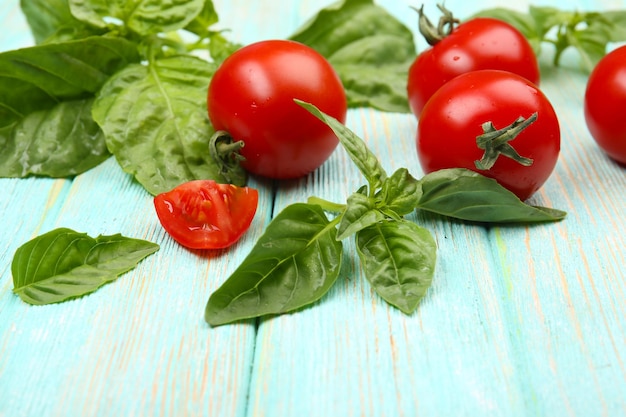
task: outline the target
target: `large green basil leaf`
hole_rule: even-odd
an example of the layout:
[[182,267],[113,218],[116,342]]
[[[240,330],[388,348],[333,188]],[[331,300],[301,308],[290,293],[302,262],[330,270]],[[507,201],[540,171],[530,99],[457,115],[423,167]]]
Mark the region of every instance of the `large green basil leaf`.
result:
[[110,157],[101,129],[93,120],[91,113],[93,98],[62,102],[49,109],[32,112],[16,124],[0,129],[0,177],[25,177],[32,174],[53,177],[66,177],[76,175],[91,169]]
[[15,253],[11,268],[14,286],[13,291],[25,302],[37,305],[56,303],[88,294],[133,268],[143,259],[159,249],[158,245],[147,241],[125,237],[118,234],[93,238],[66,228],[59,228],[37,237],[21,246]]
[[73,16],[70,11],[68,0],[21,0],[20,3],[22,11],[26,18],[36,43],[40,44],[56,36],[60,31],[77,30],[82,30],[85,26]]
[[209,150],[209,142],[214,131],[208,119],[206,104],[206,90],[215,67],[201,59],[190,56],[178,56],[154,61],[147,65],[133,64],[113,76],[102,88],[93,107],[93,116],[104,131],[108,148],[115,156],[121,167],[137,179],[147,191],[155,195],[170,190],[181,183],[196,179],[212,179],[218,182],[230,182],[237,185],[244,185],[246,177],[242,167],[230,177],[226,178],[220,167],[212,157]]
[[409,314],[414,311],[430,286],[433,278],[436,261],[436,242],[429,231],[407,220],[391,220],[378,223],[357,232],[357,251],[366,277],[376,291],[383,299],[403,312]]
[[183,28],[192,21],[203,10],[205,0],[165,0],[161,1],[147,0],[69,0],[70,10],[76,18],[88,24],[102,28],[109,26],[106,18],[116,18],[123,22],[126,27],[142,36],[164,32],[174,31]]
[[385,215],[381,211],[376,208],[375,200],[361,193],[357,192],[348,197],[347,201],[347,205],[342,215],[338,230],[337,240],[342,240],[348,236],[385,219]]
[[0,128],[14,124],[32,112],[52,108],[62,101],[92,97],[113,74],[130,63],[140,61],[136,45],[123,39],[103,37],[92,37],[83,39],[61,43],[47,44],[0,53]]
[[445,169],[425,175],[421,180],[422,195],[417,205],[419,209],[458,219],[478,222],[499,223],[522,223],[559,221],[566,216],[565,212],[551,208],[532,206],[524,203],[514,194],[500,185],[497,181],[466,169]]
[[385,171],[378,159],[367,147],[364,141],[342,123],[321,111],[313,105],[296,99],[295,102],[306,109],[315,116],[330,127],[338,138],[341,144],[370,185],[371,190],[376,190],[381,187],[387,176]]
[[344,85],[350,107],[370,107],[385,111],[409,113],[406,88],[409,67],[417,55],[413,34],[407,27],[381,7],[374,4],[373,0],[342,0],[322,10],[312,19],[303,25],[290,39],[309,45],[325,56],[337,71]]
[[342,259],[342,243],[336,240],[336,228],[332,226],[319,206],[301,203],[297,203],[287,207],[273,219],[250,253],[232,274],[209,298],[205,311],[205,320],[213,326],[264,315],[285,313],[315,302],[325,294],[337,279]]

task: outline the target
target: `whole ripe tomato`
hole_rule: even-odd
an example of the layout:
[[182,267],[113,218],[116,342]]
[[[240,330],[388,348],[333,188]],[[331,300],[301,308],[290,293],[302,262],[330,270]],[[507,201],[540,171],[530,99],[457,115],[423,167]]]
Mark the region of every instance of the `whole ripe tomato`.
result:
[[258,191],[249,187],[240,187],[229,184],[219,184],[212,180],[195,180],[182,184],[170,191],[157,195],[154,199],[154,205],[161,224],[171,237],[183,246],[194,249],[217,249],[229,247],[238,240],[248,229],[255,215],[258,204]]
[[277,179],[295,178],[305,175],[314,170],[327,160],[338,144],[338,140],[331,129],[293,101],[299,99],[310,103],[343,123],[347,113],[347,101],[343,85],[336,72],[325,58],[313,49],[298,42],[283,40],[268,40],[251,44],[238,50],[227,58],[213,76],[208,89],[208,115],[215,128],[229,133],[235,141],[243,141],[244,145],[240,153],[245,159],[243,165],[250,173]]
[[[410,107],[413,113],[418,117],[429,98],[444,84],[458,75],[472,71],[483,69],[498,69],[515,73],[538,85],[540,80],[540,74],[537,59],[532,47],[524,36],[514,27],[503,21],[492,18],[474,18],[454,26],[457,21],[452,18],[448,11],[442,8],[447,25],[442,26],[450,28],[448,33],[439,33],[434,38],[424,31],[422,32],[432,46],[419,54],[409,69],[407,88]],[[420,9],[420,20],[426,19]]]
[[[547,97],[532,83],[523,77],[509,72],[496,70],[479,70],[458,76],[441,87],[430,99],[420,115],[416,140],[418,157],[423,170],[427,173],[446,168],[467,168],[496,180],[524,201],[544,184],[554,169],[560,150],[560,130],[557,116]],[[509,133],[516,135],[512,139],[498,134],[499,139],[479,141],[479,137],[486,131],[508,128],[513,128]],[[482,156],[492,156],[488,159],[495,163],[487,169],[478,167],[476,161],[485,161]]]
[[626,109],[626,44],[610,52],[601,59],[590,75],[587,83],[584,101],[584,115],[588,129],[600,148],[604,150],[608,156],[622,164],[626,164],[626,126],[624,109]]

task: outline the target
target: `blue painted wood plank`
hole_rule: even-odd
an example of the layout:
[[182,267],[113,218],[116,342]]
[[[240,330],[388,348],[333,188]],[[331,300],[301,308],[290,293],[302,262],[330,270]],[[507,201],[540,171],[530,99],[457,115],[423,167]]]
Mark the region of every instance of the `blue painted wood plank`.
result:
[[[25,415],[197,415],[207,412],[211,415],[241,415],[245,409],[249,371],[255,337],[255,326],[250,322],[209,331],[203,317],[204,306],[209,295],[233,268],[262,232],[271,212],[271,187],[253,180],[250,184],[261,191],[259,212],[247,236],[231,251],[207,252],[185,250],[165,234],[156,217],[151,197],[125,174],[111,157],[106,163],[76,178],[65,199],[59,202],[58,216],[48,224],[49,228],[67,227],[93,235],[119,233],[160,243],[160,251],[118,280],[83,298],[56,305],[38,307],[28,306],[7,290],[2,301],[4,335],[10,335],[2,345],[0,384],[3,388],[0,411],[10,415],[20,409]],[[27,402],[34,390],[38,394],[37,401]]]

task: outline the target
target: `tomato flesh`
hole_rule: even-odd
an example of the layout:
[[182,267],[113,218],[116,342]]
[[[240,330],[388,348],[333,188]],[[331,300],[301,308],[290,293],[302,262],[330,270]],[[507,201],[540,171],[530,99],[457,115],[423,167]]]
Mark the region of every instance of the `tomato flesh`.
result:
[[[436,92],[428,102],[420,115],[416,139],[418,158],[423,169],[427,173],[446,168],[466,168],[496,180],[523,200],[527,199],[545,183],[555,167],[560,150],[560,129],[557,116],[549,100],[535,85],[526,79],[510,72],[494,70],[480,70],[461,75],[448,82]],[[520,155],[534,160],[529,167],[501,154],[489,170],[478,169],[475,164],[485,152],[477,146],[476,138],[483,133],[483,124],[491,121],[497,130],[506,127],[520,117],[529,118],[536,112],[538,118],[509,143]]]
[[240,187],[229,184],[219,184],[212,180],[196,180],[182,184],[170,191],[158,195],[153,199],[157,215],[161,224],[171,237],[183,246],[194,249],[217,249],[229,247],[237,241],[248,229],[255,215],[258,204],[258,191],[249,187]]
[[429,98],[443,85],[458,75],[477,70],[494,69],[513,72],[536,84],[540,82],[540,72],[536,56],[529,42],[516,28],[505,22],[491,18],[474,18],[459,25],[447,36],[430,48],[422,51],[410,67],[407,86],[410,108],[418,117]]
[[585,120],[590,133],[600,148],[612,159],[622,164],[626,164],[626,123],[624,119],[624,109],[626,109],[626,44],[610,52],[601,59],[590,75],[587,83],[584,100],[584,110]]
[[305,175],[314,170],[327,160],[339,143],[331,129],[295,103],[294,98],[311,103],[343,123],[347,113],[347,99],[340,79],[326,59],[313,49],[297,42],[281,40],[269,40],[255,43],[241,48],[226,59],[213,76],[208,89],[207,104],[209,117],[215,129],[227,131],[236,141],[243,141],[245,145],[240,152],[246,159],[243,163],[244,168],[253,174],[278,179],[295,178]]

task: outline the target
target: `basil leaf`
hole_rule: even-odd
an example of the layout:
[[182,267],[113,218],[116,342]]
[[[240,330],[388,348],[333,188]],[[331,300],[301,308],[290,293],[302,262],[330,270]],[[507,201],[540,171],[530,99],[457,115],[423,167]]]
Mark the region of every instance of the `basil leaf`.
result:
[[325,56],[337,71],[346,90],[349,107],[370,107],[386,111],[408,113],[409,109],[406,93],[406,82],[409,68],[416,56],[416,48],[412,32],[403,24],[381,7],[374,4],[373,0],[342,0],[322,10],[293,34],[290,39],[309,45]]
[[386,172],[375,155],[369,150],[363,140],[339,121],[321,111],[313,105],[296,99],[297,103],[330,127],[337,136],[340,142],[352,160],[369,183],[372,190],[380,188],[387,176]]
[[391,176],[384,181],[381,189],[376,196],[381,202],[383,208],[387,211],[391,211],[399,216],[408,214],[415,210],[421,196],[422,191],[420,182],[412,176],[406,168],[400,168],[394,172]]
[[91,105],[94,99],[86,99],[61,102],[53,108],[32,112],[18,123],[0,130],[0,177],[25,177],[32,174],[53,177],[67,177],[79,174],[96,166],[110,157],[102,132],[91,116]]
[[211,0],[205,0],[203,7],[194,19],[189,22],[185,27],[185,30],[189,31],[201,37],[206,37],[212,33],[207,29],[211,26],[218,23],[219,19],[213,3]]
[[113,74],[130,63],[139,61],[136,44],[123,39],[103,37],[92,37],[68,42],[42,45],[5,52],[0,54],[0,128],[16,123],[31,112],[52,108],[61,101],[81,99],[92,97]]
[[417,205],[419,209],[458,219],[478,222],[499,223],[515,223],[548,222],[562,220],[566,215],[564,211],[542,207],[531,206],[524,203],[514,194],[500,185],[497,181],[466,169],[445,169],[425,175],[421,180],[422,195]]
[[429,231],[409,221],[403,220],[390,220],[377,223],[362,230],[357,233],[357,251],[366,277],[376,291],[383,299],[408,315],[414,311],[430,286],[433,278],[436,261],[436,243]]
[[338,229],[338,234],[337,239],[342,240],[348,236],[385,219],[384,214],[376,208],[374,200],[361,193],[357,192],[348,197],[346,208],[342,215]]
[[218,15],[211,0],[205,0],[204,6],[201,12],[184,29],[200,37],[196,42],[187,46],[188,49],[193,50],[203,49],[208,51],[212,61],[216,63],[221,63],[229,56],[242,46],[241,45],[230,41],[224,37],[223,31],[217,30],[212,30],[209,28],[218,22]]
[[90,293],[107,283],[115,280],[120,275],[132,269],[143,259],[158,250],[160,246],[147,241],[124,237],[119,234],[92,238],[83,233],[79,233],[67,228],[59,228],[37,237],[26,243],[16,250],[11,267],[15,293],[25,302],[36,305],[41,305],[61,302]]
[[336,240],[336,228],[331,226],[320,206],[298,203],[287,207],[272,220],[251,252],[233,273],[209,298],[205,311],[205,318],[208,323],[214,326],[239,320],[271,314],[285,313],[315,302],[325,294],[337,279],[342,259],[342,243]]
[[214,66],[201,59],[190,56],[178,56],[154,61],[147,65],[134,64],[127,67],[112,77],[103,87],[99,93],[93,107],[93,116],[105,133],[107,145],[123,169],[133,176],[153,195],[170,190],[181,183],[196,179],[212,179],[218,182],[240,185],[245,183],[245,171],[237,165],[233,172],[223,173],[220,166],[210,155],[209,142],[214,130],[208,119],[206,107],[206,89],[214,70]]
[[68,0],[21,0],[20,5],[28,23],[32,34],[37,44],[41,44],[54,38],[61,31],[73,31],[84,30],[84,25],[72,15],[69,7]]
[[105,28],[109,26],[105,18],[117,18],[129,29],[140,35],[145,36],[162,32],[169,32],[183,28],[192,21],[201,11],[204,6],[204,0],[180,0],[167,2],[148,0],[69,0],[70,10],[76,18],[90,25],[100,28]]

